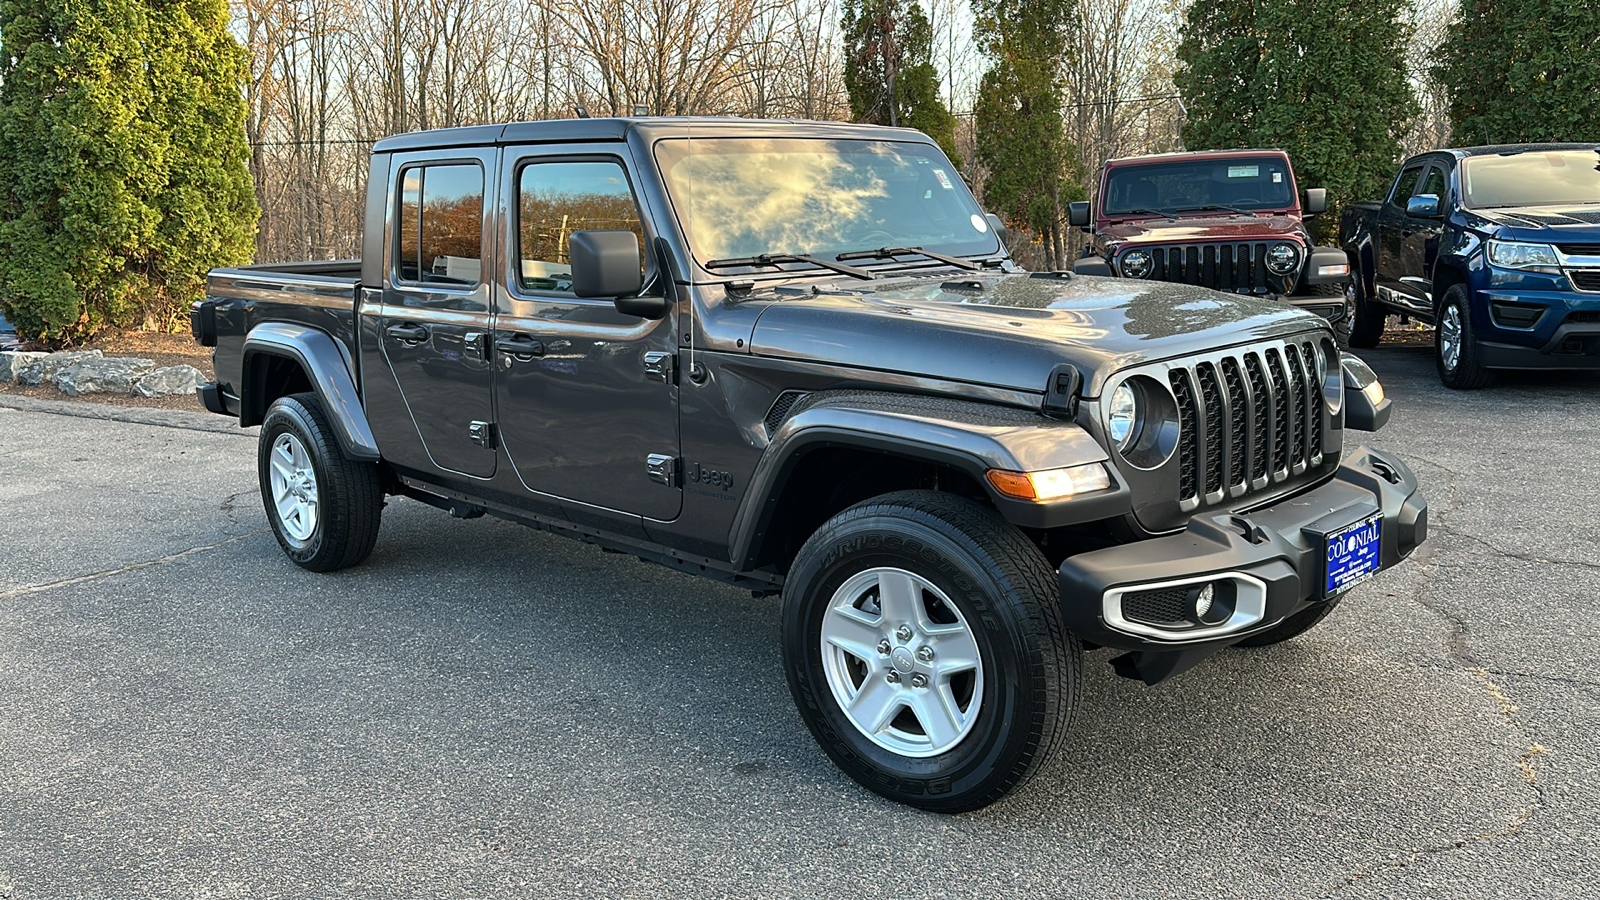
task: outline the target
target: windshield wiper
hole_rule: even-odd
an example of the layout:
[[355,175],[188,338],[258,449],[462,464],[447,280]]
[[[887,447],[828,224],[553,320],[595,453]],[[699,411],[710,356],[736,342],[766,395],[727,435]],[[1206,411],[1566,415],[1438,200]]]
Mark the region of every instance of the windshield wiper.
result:
[[1246,216],[1254,217],[1255,212],[1225,205],[1210,204],[1206,205],[1177,208],[1175,212],[1197,212],[1213,210],[1220,210],[1234,213]]
[[781,268],[780,263],[805,263],[828,269],[838,273],[865,280],[874,280],[876,276],[866,270],[802,254],[782,253],[778,254],[764,254],[750,257],[721,259],[708,261],[703,265],[708,269],[742,266],[749,267],[762,266]]
[[930,259],[967,270],[977,271],[983,268],[982,264],[966,259],[927,251],[919,247],[886,247],[873,250],[855,251],[837,254],[837,260],[869,259],[882,260],[904,255],[921,255]]
[[1141,208],[1134,208],[1122,212],[1112,213],[1114,215],[1155,215],[1160,216],[1177,222],[1177,217],[1171,212],[1159,209]]

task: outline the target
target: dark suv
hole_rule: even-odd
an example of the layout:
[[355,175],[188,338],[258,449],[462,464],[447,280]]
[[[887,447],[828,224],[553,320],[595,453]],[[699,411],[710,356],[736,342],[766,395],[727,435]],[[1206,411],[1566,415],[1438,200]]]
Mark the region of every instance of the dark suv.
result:
[[259,473],[266,516],[288,558],[316,572],[357,565],[374,548],[385,495],[405,496],[464,517],[492,514],[782,599],[783,667],[800,712],[824,750],[870,790],[927,809],[954,811],[984,806],[1021,784],[1067,739],[1085,646],[1114,648],[1116,671],[1154,684],[1229,646],[1277,644],[1318,624],[1355,584],[1409,555],[1426,536],[1426,505],[1407,466],[1391,454],[1345,443],[1346,428],[1377,429],[1391,409],[1370,369],[1339,351],[1324,320],[1282,305],[1196,287],[1021,271],[939,147],[917,131],[834,124],[667,118],[551,121],[417,133],[380,141],[372,154],[362,259],[216,270],[191,320],[199,341],[214,346],[217,381],[200,390],[208,408],[260,427]]
[[1101,169],[1092,214],[1089,203],[1072,204],[1071,224],[1088,229],[1094,237],[1073,269],[1078,273],[1177,282],[1287,302],[1328,318],[1342,344],[1348,336],[1351,318],[1344,294],[1351,268],[1341,249],[1315,247],[1304,220],[1326,211],[1326,190],[1310,187],[1301,194],[1288,156],[1283,150],[1230,150],[1162,154],[1111,160]]

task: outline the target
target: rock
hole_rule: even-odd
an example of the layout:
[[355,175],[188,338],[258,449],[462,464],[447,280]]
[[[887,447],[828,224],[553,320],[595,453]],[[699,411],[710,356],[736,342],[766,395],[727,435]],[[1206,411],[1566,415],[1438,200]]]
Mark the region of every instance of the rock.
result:
[[15,371],[15,381],[27,385],[39,385],[53,382],[57,373],[64,367],[80,360],[95,358],[101,358],[103,354],[100,350],[49,353]]
[[68,396],[81,396],[88,393],[115,393],[127,395],[132,393],[137,382],[155,368],[154,361],[146,359],[113,357],[109,358],[85,358],[71,363],[60,369],[55,376],[55,385]]
[[15,380],[20,370],[37,361],[51,355],[44,352],[29,352],[16,351],[12,352],[0,352],[0,383],[9,383]]
[[134,388],[136,394],[143,397],[163,397],[189,394],[193,394],[204,379],[203,373],[197,368],[187,365],[179,365],[158,368],[139,379]]

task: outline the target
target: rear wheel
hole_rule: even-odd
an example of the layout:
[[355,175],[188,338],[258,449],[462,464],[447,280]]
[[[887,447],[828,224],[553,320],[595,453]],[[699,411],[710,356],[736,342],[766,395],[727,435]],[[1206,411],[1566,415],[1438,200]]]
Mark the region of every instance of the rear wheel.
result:
[[784,661],[791,690],[808,728],[835,763],[860,784],[890,799],[931,810],[956,813],[993,803],[1035,774],[1065,738],[1077,701],[1082,648],[1062,625],[1054,570],[1019,531],[988,509],[962,498],[930,491],[907,491],[884,495],[841,512],[818,529],[797,555],[785,585],[782,617]]
[[1479,389],[1491,385],[1494,379],[1493,371],[1483,367],[1472,321],[1468,295],[1464,285],[1455,285],[1448,290],[1441,301],[1435,319],[1436,364],[1442,383],[1451,388],[1461,390]]
[[319,399],[311,392],[281,397],[270,406],[261,426],[258,455],[258,475],[264,507],[275,536],[286,555],[298,565],[311,571],[330,572],[364,562],[376,543],[384,500],[377,465],[344,458]]

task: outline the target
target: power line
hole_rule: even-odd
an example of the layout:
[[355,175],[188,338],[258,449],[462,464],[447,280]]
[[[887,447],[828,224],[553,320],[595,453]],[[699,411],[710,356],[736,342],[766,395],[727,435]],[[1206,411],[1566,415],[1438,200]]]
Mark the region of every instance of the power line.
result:
[[[1062,109],[1074,109],[1083,107],[1159,101],[1171,101],[1181,99],[1181,95],[1175,94],[1156,95],[1128,98],[1115,98],[1103,100],[1084,101],[1062,104]],[[960,117],[973,117],[976,111],[954,112],[953,115]]]

